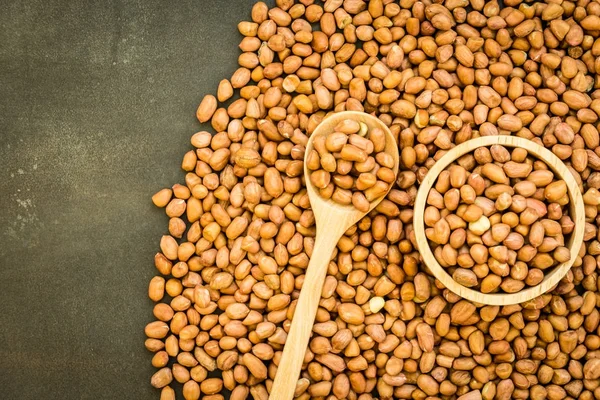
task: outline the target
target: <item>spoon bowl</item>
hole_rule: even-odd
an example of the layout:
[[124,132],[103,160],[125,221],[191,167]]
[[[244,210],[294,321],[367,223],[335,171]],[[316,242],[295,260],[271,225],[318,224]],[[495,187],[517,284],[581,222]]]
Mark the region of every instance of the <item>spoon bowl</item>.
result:
[[386,136],[386,141],[385,152],[394,158],[394,165],[393,172],[397,177],[399,165],[399,155],[398,146],[396,140],[387,126],[378,118],[366,113],[355,111],[346,111],[334,114],[326,118],[319,124],[310,137],[306,147],[304,167],[304,175],[306,178],[306,185],[311,205],[317,224],[317,233],[319,229],[319,222],[323,223],[325,218],[330,218],[339,223],[343,222],[346,227],[344,231],[350,227],[375,208],[387,194],[393,185],[391,185],[387,193],[371,202],[368,212],[362,212],[358,210],[352,205],[343,205],[336,202],[331,199],[326,199],[320,196],[319,189],[315,187],[309,178],[309,172],[306,161],[306,157],[313,149],[314,139],[320,136],[326,136],[333,132],[334,127],[343,120],[351,119],[360,122],[365,123],[370,130],[377,128],[382,129]]
[[354,111],[346,111],[330,115],[319,124],[310,137],[305,150],[304,173],[307,191],[316,223],[316,238],[305,277],[286,342],[269,397],[272,400],[292,400],[311,333],[329,263],[338,241],[345,232],[378,205],[392,188],[392,183],[385,194],[371,202],[368,212],[359,211],[352,205],[341,205],[332,200],[321,197],[309,178],[306,159],[313,148],[314,138],[331,134],[338,123],[348,119],[364,123],[371,130],[377,128],[384,130],[386,141],[385,152],[393,157],[394,163],[393,172],[397,177],[399,166],[399,152],[396,140],[387,126],[376,117],[366,113]]

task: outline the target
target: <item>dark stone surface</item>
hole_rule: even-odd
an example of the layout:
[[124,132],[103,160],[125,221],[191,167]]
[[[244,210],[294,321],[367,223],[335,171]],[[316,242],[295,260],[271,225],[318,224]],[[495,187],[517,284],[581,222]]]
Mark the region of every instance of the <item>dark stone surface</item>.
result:
[[155,272],[152,260],[161,235],[166,232],[168,218],[151,204],[150,196],[160,188],[184,180],[179,161],[189,146],[189,137],[200,128],[195,118],[195,109],[204,93],[214,93],[220,80],[231,75],[237,66],[239,36],[236,26],[240,20],[249,18],[252,1],[188,0],[120,0],[88,1],[48,0],[16,1],[0,0],[0,34],[0,399],[158,399],[158,392],[149,386],[151,354],[144,349],[144,325],[152,319],[152,303],[147,297],[147,284]]

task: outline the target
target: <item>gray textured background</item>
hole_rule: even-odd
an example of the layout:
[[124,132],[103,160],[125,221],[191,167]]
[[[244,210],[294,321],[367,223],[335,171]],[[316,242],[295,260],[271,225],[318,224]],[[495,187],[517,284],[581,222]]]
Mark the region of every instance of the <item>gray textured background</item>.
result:
[[151,205],[150,196],[157,190],[184,178],[179,168],[182,155],[189,149],[189,137],[200,128],[194,112],[204,93],[214,93],[220,79],[230,76],[237,66],[239,35],[235,26],[240,20],[249,18],[252,1],[186,0],[89,1],[45,0],[18,1],[0,0],[0,391],[1,399],[158,399],[158,392],[149,386],[151,354],[144,349],[144,325],[152,319],[152,303],[147,298],[147,285],[154,272],[152,259],[160,237],[166,231],[167,217]]

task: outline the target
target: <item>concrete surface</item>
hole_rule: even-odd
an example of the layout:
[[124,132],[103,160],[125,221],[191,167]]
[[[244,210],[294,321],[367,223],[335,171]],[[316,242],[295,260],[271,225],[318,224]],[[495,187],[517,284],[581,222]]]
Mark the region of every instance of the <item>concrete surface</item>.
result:
[[18,1],[0,0],[0,289],[0,396],[3,400],[52,399],[158,399],[159,393],[149,386],[151,354],[144,349],[144,325],[152,319],[152,303],[147,297],[147,283],[154,273],[153,255],[157,250],[160,236],[167,231],[167,217],[151,205],[150,197],[157,189],[184,179],[179,167],[182,155],[190,148],[189,137],[200,128],[194,113],[203,93],[214,93],[220,79],[230,76],[237,66],[239,35],[235,26],[240,20],[249,18],[252,1],[236,0],[113,0],[93,1],[43,0]]

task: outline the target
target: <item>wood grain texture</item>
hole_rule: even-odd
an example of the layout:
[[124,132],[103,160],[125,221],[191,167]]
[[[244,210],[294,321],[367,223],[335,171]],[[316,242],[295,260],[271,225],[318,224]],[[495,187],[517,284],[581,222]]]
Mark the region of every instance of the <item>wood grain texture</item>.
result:
[[[345,231],[367,214],[356,210],[352,205],[346,206],[322,198],[309,179],[306,164],[306,156],[311,152],[314,138],[318,136],[325,136],[333,132],[333,128],[342,120],[350,119],[365,123],[371,129],[380,128],[386,133],[386,144],[385,151],[394,158],[394,174],[398,175],[399,153],[397,143],[386,125],[377,118],[365,113],[353,111],[346,111],[334,114],[322,121],[312,134],[306,147],[304,169],[308,194],[316,221],[317,235],[290,329],[269,397],[270,400],[292,400],[310,337],[328,266],[338,241]],[[369,211],[373,210],[386,195],[372,202]]]
[[[413,226],[419,251],[426,265],[436,278],[446,287],[458,295],[479,304],[496,305],[509,305],[522,303],[530,300],[552,289],[566,274],[571,267],[576,258],[583,241],[585,218],[583,199],[575,179],[564,163],[548,150],[530,140],[518,137],[501,135],[499,136],[488,136],[472,139],[457,146],[448,151],[431,169],[422,181],[415,201]],[[455,160],[461,156],[481,147],[497,144],[509,147],[518,147],[526,149],[532,155],[545,162],[558,178],[564,180],[567,185],[569,198],[570,215],[576,225],[567,245],[571,253],[570,260],[557,266],[546,274],[542,282],[537,285],[512,294],[485,294],[458,284],[437,261],[432,252],[425,234],[424,219],[424,213],[427,197],[439,174]]]

